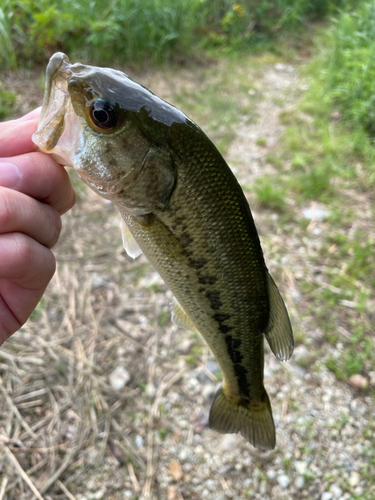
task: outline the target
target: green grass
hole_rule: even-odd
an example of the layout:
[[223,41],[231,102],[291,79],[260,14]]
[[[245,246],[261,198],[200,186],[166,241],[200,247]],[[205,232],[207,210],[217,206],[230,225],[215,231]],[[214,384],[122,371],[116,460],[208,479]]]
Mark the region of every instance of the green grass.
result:
[[7,118],[12,112],[14,108],[16,101],[16,94],[3,90],[0,86],[0,120]]
[[361,1],[354,12],[343,12],[336,21],[330,31],[332,42],[326,57],[327,67],[323,75],[329,94],[329,99],[336,104],[345,119],[353,124],[364,128],[373,137],[375,133],[375,110],[374,106],[375,100],[374,92],[375,70],[375,40],[373,35],[375,27],[375,4],[371,1]]
[[64,0],[52,3],[48,0],[0,0],[0,40],[1,46],[0,63],[7,67],[14,67],[16,63],[27,64],[44,61],[55,51],[67,51],[73,58],[108,63],[140,62],[145,59],[152,62],[190,56],[200,47],[209,50],[213,48],[226,52],[239,50],[274,42],[284,33],[304,33],[306,20],[323,18],[350,2],[343,0],[315,0],[309,3],[298,0],[259,0],[255,2],[246,2],[231,0],[144,0],[117,0],[110,2],[103,0]]
[[[302,360],[303,367],[309,368],[321,361],[341,380],[346,380],[352,375],[358,373],[365,375],[375,367],[373,324],[373,298],[375,294],[375,261],[374,257],[375,235],[374,225],[375,205],[375,169],[374,154],[375,126],[372,121],[373,103],[375,92],[374,33],[375,27],[375,8],[372,2],[359,2],[355,12],[341,12],[335,19],[327,35],[326,29],[318,33],[316,49],[318,53],[301,72],[308,86],[297,108],[281,113],[280,120],[286,126],[281,142],[281,146],[268,160],[277,170],[275,177],[259,179],[255,191],[261,206],[281,210],[286,198],[294,200],[300,221],[300,231],[304,231],[307,245],[316,245],[316,249],[308,256],[307,267],[320,273],[318,279],[307,277],[299,282],[300,291],[306,303],[305,314],[313,318],[313,322],[323,333],[324,341],[321,347],[317,346],[315,355]],[[320,233],[316,235],[310,230],[315,227],[300,212],[312,202],[323,204],[328,214],[318,225]],[[335,356],[326,353],[327,344],[336,348]],[[338,355],[337,343],[341,346]]]
[[345,343],[344,348],[343,355],[338,358],[329,357],[326,361],[326,365],[335,375],[340,380],[347,380],[351,375],[358,374],[362,374],[364,375],[373,369],[374,363],[373,343],[371,337],[370,329],[367,330],[363,325],[353,325],[351,341]]
[[[185,83],[182,79],[178,89],[178,93],[174,98],[174,104],[184,112],[199,125],[205,124],[204,131],[214,143],[221,153],[225,154],[236,133],[237,129],[241,122],[250,123],[256,119],[254,101],[262,98],[261,94],[250,95],[248,91],[252,89],[252,83],[249,77],[249,71],[257,71],[257,64],[252,56],[244,55],[240,58],[244,65],[238,66],[238,56],[230,59],[220,59],[200,72],[200,81],[199,90],[192,91],[190,82]],[[236,76],[233,78],[234,72]]]
[[253,189],[257,197],[258,202],[260,207],[282,212],[285,207],[285,191],[279,183],[275,182],[275,178],[270,176],[265,176],[257,179]]

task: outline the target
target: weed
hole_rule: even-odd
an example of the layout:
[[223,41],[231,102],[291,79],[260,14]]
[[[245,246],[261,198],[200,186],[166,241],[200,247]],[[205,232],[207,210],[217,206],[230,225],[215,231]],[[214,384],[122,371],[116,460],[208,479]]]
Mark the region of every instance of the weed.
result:
[[2,48],[2,53],[0,57],[0,61],[2,59],[6,67],[14,68],[16,65],[16,56],[15,51],[13,47],[12,41],[10,24],[11,14],[8,10],[8,6],[6,2],[5,5],[0,7],[0,44]]
[[170,313],[169,311],[161,310],[158,317],[158,326],[163,327],[168,321],[170,317]]
[[36,307],[32,313],[30,317],[31,319],[36,320],[41,313],[41,312],[44,308],[44,298],[42,298],[38,303]]
[[285,190],[276,182],[274,177],[267,176],[257,179],[256,184],[254,191],[258,199],[260,206],[274,210],[281,211],[285,208]]
[[16,100],[16,94],[3,90],[0,86],[0,120],[6,118],[11,114],[15,104]]
[[101,61],[136,62],[145,58],[154,61],[169,60],[177,55],[188,55],[199,46],[209,49],[215,47],[226,53],[257,45],[261,46],[277,38],[279,34],[300,28],[301,34],[305,20],[312,18],[322,18],[343,4],[344,0],[323,0],[312,2],[302,2],[298,0],[278,0],[274,2],[262,0],[253,3],[230,0],[167,0],[163,2],[156,0],[119,0],[109,3],[103,0],[62,0],[56,4],[46,0],[35,2],[31,0],[2,0],[0,8],[0,39],[2,48],[0,62],[8,67],[14,66],[17,58],[26,63],[43,60],[57,50],[63,50],[77,57]]
[[169,431],[168,430],[164,428],[159,428],[161,429],[157,429],[158,434],[160,438],[162,441],[166,438],[169,433]]
[[263,138],[258,138],[256,141],[256,145],[263,147],[266,147],[267,143],[265,139]]
[[225,154],[236,133],[241,117],[246,123],[254,120],[254,113],[252,103],[252,96],[247,93],[250,88],[247,65],[250,61],[250,56],[243,59],[244,64],[240,71],[236,70],[236,79],[232,79],[232,70],[237,67],[237,60],[225,62],[225,69],[222,60],[205,70],[198,90],[192,92],[191,85],[181,85],[179,92],[175,97],[175,103],[181,110],[189,110],[188,115],[197,123],[206,123],[205,131],[221,153]]
[[147,385],[145,381],[141,380],[139,380],[138,384],[139,388],[143,391],[145,390]]

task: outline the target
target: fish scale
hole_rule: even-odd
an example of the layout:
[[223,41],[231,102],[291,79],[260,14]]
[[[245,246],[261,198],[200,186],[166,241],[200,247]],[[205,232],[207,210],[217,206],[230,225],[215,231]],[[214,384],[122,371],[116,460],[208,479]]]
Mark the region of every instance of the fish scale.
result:
[[275,445],[275,430],[269,398],[263,385],[264,352],[262,339],[265,335],[276,358],[286,360],[293,352],[293,338],[288,316],[283,301],[266,267],[256,229],[248,203],[234,175],[216,148],[200,128],[181,112],[136,83],[119,71],[77,64],[72,65],[65,54],[56,53],[47,67],[46,88],[40,122],[34,140],[41,151],[52,154],[59,163],[75,168],[79,176],[98,194],[112,201],[118,208],[125,223],[123,238],[126,249],[133,258],[142,250],[178,299],[171,316],[177,324],[200,332],[220,365],[224,379],[210,411],[209,425],[220,432],[239,432],[255,446],[261,449],[272,449]]

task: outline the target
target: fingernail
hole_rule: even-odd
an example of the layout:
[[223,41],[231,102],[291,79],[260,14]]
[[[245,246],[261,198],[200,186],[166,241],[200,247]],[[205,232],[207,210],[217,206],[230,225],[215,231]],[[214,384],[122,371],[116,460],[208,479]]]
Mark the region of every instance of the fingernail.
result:
[[11,188],[17,184],[21,178],[21,174],[19,168],[15,164],[5,161],[0,161],[0,186]]

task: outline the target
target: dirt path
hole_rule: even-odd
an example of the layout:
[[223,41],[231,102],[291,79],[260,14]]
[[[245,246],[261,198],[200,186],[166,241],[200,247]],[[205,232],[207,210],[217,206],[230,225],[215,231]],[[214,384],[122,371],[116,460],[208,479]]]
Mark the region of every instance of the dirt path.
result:
[[[247,189],[267,263],[287,303],[296,335],[296,348],[290,363],[279,363],[266,349],[265,384],[272,403],[277,432],[277,448],[270,453],[260,453],[238,435],[220,435],[207,428],[208,412],[218,385],[218,365],[201,339],[170,324],[171,294],[143,257],[132,262],[123,252],[119,227],[120,220],[114,208],[87,190],[73,175],[78,194],[77,206],[65,217],[62,237],[56,249],[58,264],[57,273],[34,317],[0,351],[1,399],[0,406],[0,486],[5,488],[4,500],[33,499],[21,467],[44,499],[108,500],[139,499],[187,500],[262,499],[327,499],[375,498],[374,487],[363,473],[365,463],[374,469],[374,403],[335,379],[322,362],[303,364],[320,345],[319,356],[340,356],[340,345],[334,348],[327,344],[309,309],[299,284],[315,275],[308,259],[320,242],[318,237],[324,229],[324,221],[312,217],[307,226],[281,220],[278,213],[260,209],[251,188]],[[275,174],[275,167],[268,159],[277,149],[282,128],[279,113],[295,106],[303,90],[296,68],[283,62],[255,62],[232,76],[242,82],[242,93],[230,97],[241,101],[242,109],[251,109],[251,121],[245,111],[239,116],[225,157],[243,186],[253,186],[259,176]],[[216,82],[215,70],[186,70],[177,75],[167,72],[142,77],[147,86],[177,105],[182,98],[181,86],[191,96]],[[226,134],[208,118],[208,134],[219,140]],[[291,199],[288,207],[300,218],[305,217]],[[198,120],[201,110],[197,104],[195,120],[206,130],[205,124]],[[234,71],[222,62],[216,71]]]

